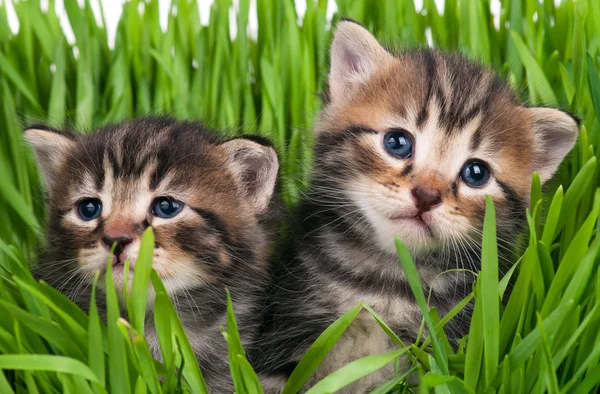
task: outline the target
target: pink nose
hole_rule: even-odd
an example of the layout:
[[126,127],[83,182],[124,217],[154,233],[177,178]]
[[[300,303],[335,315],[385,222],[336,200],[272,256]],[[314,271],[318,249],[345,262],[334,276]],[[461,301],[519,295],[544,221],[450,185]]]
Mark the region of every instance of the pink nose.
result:
[[441,196],[440,191],[436,189],[419,187],[415,187],[412,191],[412,194],[415,200],[415,204],[420,213],[429,211],[437,206],[441,203]]

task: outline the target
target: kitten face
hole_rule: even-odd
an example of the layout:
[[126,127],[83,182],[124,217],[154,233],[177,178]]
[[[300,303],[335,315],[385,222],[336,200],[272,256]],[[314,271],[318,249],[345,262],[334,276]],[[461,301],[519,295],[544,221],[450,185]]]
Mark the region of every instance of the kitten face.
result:
[[543,108],[526,108],[519,104],[511,90],[491,72],[459,56],[424,50],[392,56],[361,26],[351,22],[340,22],[333,41],[330,80],[330,98],[317,128],[315,189],[317,193],[355,207],[361,218],[369,223],[375,240],[382,249],[394,253],[393,235],[399,236],[415,253],[429,252],[445,245],[458,249],[460,244],[477,242],[483,222],[486,194],[491,196],[495,203],[500,231],[516,231],[529,198],[529,187],[533,172],[538,171],[543,182],[549,179],[575,142],[578,128],[575,120],[561,111]]
[[269,230],[260,221],[268,216],[277,176],[278,162],[274,149],[248,139],[221,140],[190,123],[180,123],[166,119],[143,119],[100,130],[87,136],[73,135],[46,130],[28,129],[25,136],[33,147],[45,177],[50,195],[49,234],[49,261],[66,281],[65,269],[78,273],[82,282],[90,282],[96,272],[105,273],[111,246],[115,245],[115,255],[111,261],[114,280],[118,291],[123,289],[125,259],[129,259],[131,268],[135,266],[143,231],[148,227],[153,227],[155,242],[153,265],[171,295],[191,288],[222,283],[244,264],[244,269],[265,270],[270,238]]

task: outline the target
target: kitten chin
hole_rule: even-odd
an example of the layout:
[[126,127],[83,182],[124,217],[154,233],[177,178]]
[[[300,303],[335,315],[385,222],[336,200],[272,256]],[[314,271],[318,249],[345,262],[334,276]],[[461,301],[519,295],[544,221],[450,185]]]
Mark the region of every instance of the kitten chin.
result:
[[[37,126],[25,130],[25,137],[33,149],[46,185],[48,196],[48,216],[47,247],[41,254],[36,275],[63,292],[84,309],[88,309],[93,276],[100,271],[102,284],[109,263],[118,296],[123,302],[124,262],[130,260],[130,286],[144,230],[151,226],[154,233],[153,267],[161,278],[174,304],[195,352],[211,392],[233,392],[227,361],[227,345],[218,327],[226,325],[226,287],[230,290],[242,339],[247,349],[254,348],[259,325],[271,247],[282,212],[282,205],[277,195],[278,159],[275,150],[263,140],[251,138],[222,139],[198,124],[165,118],[142,118],[116,125],[110,125],[87,135],[59,131]],[[153,290],[150,294],[147,316],[147,340],[156,357],[160,356],[153,321]],[[100,313],[104,314],[103,296],[98,294]]]
[[[267,313],[260,366],[264,375],[281,374],[285,366],[298,360],[324,329],[361,300],[371,306],[406,344],[415,343],[422,317],[395,252],[394,237],[399,237],[412,251],[425,292],[442,317],[469,293],[480,266],[481,235],[487,194],[492,197],[496,210],[501,272],[512,262],[515,239],[523,225],[532,174],[537,170],[543,183],[550,179],[578,136],[577,120],[560,110],[521,106],[512,90],[491,71],[459,55],[424,49],[391,54],[365,29],[352,21],[341,21],[335,32],[331,50],[331,69],[324,108],[315,129],[314,162],[311,185],[297,217],[296,231],[291,242],[293,254],[272,276],[271,308]],[[362,311],[316,371],[308,386],[357,358],[397,348],[370,315]],[[392,365],[342,390],[351,393],[371,391],[393,376]],[[468,332],[471,305],[446,325],[446,334],[453,344]]]

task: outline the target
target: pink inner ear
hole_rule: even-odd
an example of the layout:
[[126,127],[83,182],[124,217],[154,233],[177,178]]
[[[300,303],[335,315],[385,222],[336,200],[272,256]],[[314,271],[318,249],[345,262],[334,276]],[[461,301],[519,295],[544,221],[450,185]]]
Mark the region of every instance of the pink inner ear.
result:
[[548,152],[549,154],[553,154],[552,150],[557,147],[570,146],[573,139],[572,134],[567,131],[559,129],[555,130],[550,129],[545,135],[546,146],[549,147]]
[[362,69],[361,58],[356,54],[352,52],[347,52],[345,55],[345,62],[349,73],[359,73],[363,71]]
[[250,194],[254,194],[260,186],[259,182],[261,181],[260,174],[263,170],[264,164],[262,158],[254,157],[247,157],[245,161],[245,166],[244,171],[242,175],[242,181],[245,187]]

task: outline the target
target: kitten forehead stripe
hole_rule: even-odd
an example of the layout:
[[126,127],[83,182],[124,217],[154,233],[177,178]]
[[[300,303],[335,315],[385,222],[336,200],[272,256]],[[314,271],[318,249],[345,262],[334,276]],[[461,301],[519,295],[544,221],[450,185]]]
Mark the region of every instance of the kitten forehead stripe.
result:
[[469,144],[469,150],[473,152],[477,150],[480,146],[482,141],[482,125],[480,124],[475,131],[471,137]]
[[120,166],[114,147],[110,146],[108,146],[105,151],[108,157],[112,170],[113,176],[117,176],[120,172]]
[[422,60],[426,71],[427,85],[427,89],[425,97],[417,118],[416,125],[420,128],[424,124],[428,117],[428,109],[431,99],[435,80],[436,66],[436,61],[434,55],[429,51],[425,51],[421,53]]

